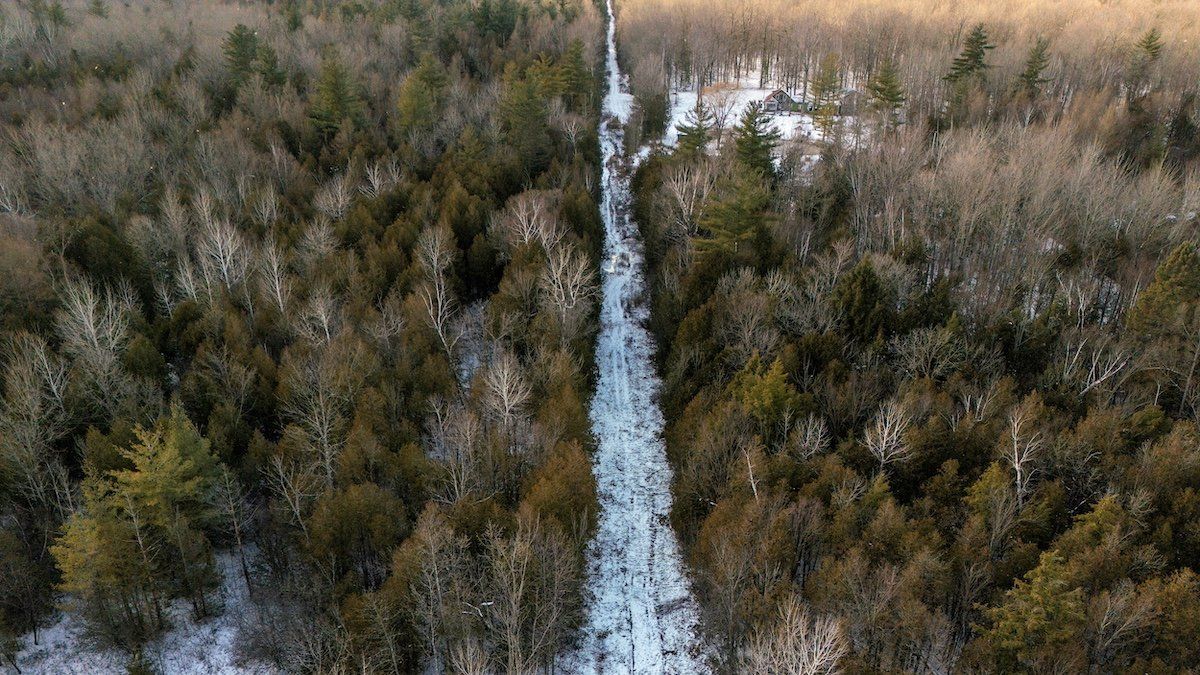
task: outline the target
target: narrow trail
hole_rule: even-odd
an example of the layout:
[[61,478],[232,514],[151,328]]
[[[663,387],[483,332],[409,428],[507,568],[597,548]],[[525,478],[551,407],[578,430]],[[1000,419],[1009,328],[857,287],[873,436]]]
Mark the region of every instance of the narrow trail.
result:
[[602,215],[606,226],[605,265],[597,356],[599,375],[590,415],[598,447],[593,460],[600,505],[597,533],[588,551],[588,588],[590,603],[580,645],[560,662],[562,673],[708,673],[699,628],[699,611],[690,589],[677,538],[669,522],[672,474],[662,437],[664,420],[656,398],[661,385],[653,362],[654,340],[643,325],[649,313],[644,304],[644,252],[635,224],[629,220],[631,166],[624,152],[624,126],[633,104],[617,62],[612,0],[608,0],[606,73],[608,80],[600,131],[602,154]]

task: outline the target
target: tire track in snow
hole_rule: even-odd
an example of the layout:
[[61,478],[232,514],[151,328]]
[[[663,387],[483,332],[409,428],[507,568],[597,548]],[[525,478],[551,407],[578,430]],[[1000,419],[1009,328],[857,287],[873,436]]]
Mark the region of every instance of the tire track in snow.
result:
[[590,415],[598,446],[593,461],[600,506],[596,536],[589,545],[587,590],[590,600],[579,646],[561,659],[560,670],[573,673],[707,673],[706,652],[699,632],[699,612],[691,591],[677,538],[669,523],[672,474],[662,437],[664,422],[657,400],[660,384],[653,362],[654,343],[644,324],[649,312],[642,302],[644,285],[644,253],[635,225],[629,219],[631,167],[624,153],[623,124],[628,120],[632,102],[617,64],[612,0],[608,0],[606,71],[608,83],[600,131],[602,151],[602,213],[606,229],[606,259],[597,354],[599,375]]

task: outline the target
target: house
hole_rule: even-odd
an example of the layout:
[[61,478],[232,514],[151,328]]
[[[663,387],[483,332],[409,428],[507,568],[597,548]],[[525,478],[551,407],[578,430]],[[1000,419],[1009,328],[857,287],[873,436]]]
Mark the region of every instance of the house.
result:
[[785,112],[789,113],[798,110],[798,102],[785,91],[780,89],[772,92],[766,96],[763,102],[763,110],[768,113],[777,114]]

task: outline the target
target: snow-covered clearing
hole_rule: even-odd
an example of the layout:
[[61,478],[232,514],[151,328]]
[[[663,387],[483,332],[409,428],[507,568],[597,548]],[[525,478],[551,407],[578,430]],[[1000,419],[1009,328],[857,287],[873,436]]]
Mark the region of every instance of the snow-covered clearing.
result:
[[[277,670],[264,664],[240,663],[236,657],[241,618],[254,613],[247,610],[249,600],[236,553],[220,553],[216,559],[223,578],[220,600],[223,606],[220,615],[198,622],[192,618],[189,605],[183,599],[174,602],[166,609],[173,627],[145,646],[144,658],[155,671],[171,675],[272,674]],[[23,674],[98,675],[125,673],[130,656],[116,649],[100,649],[86,643],[82,636],[82,624],[77,616],[62,613],[53,625],[40,631],[38,644],[34,645],[32,633],[24,636],[17,662]]]
[[[742,113],[751,102],[762,101],[776,89],[765,89],[749,86],[748,82],[737,82],[725,88],[706,88],[704,95],[705,103],[718,114],[725,117],[724,124],[726,131],[736,124]],[[772,115],[772,124],[780,133],[784,141],[796,140],[800,142],[818,140],[820,136],[811,116],[805,113],[794,112]],[[670,94],[670,118],[663,140],[663,145],[674,146],[678,137],[678,125],[683,122],[688,112],[694,109],[699,94],[695,91],[678,91]]]
[[[766,97],[780,88],[776,86],[761,88],[759,74],[755,72],[736,80],[705,87],[701,92],[680,90],[669,93],[670,116],[662,141],[663,146],[674,147],[678,139],[678,126],[695,107],[698,97],[702,97],[705,104],[714,114],[722,129],[722,143],[728,141],[743,112],[753,101],[764,102]],[[810,170],[819,158],[821,144],[825,141],[824,134],[817,127],[811,114],[804,112],[781,112],[771,114],[771,125],[780,133],[781,142],[776,153],[798,152],[800,159],[800,166]],[[837,118],[837,132],[842,141],[856,147],[870,138],[870,126],[863,115],[845,115]],[[798,100],[802,98],[799,92],[791,89],[790,94]]]
[[708,673],[705,648],[700,636],[698,607],[691,593],[677,538],[669,523],[672,471],[666,457],[662,434],[664,422],[657,400],[660,384],[653,361],[654,341],[643,325],[648,310],[643,302],[644,255],[635,224],[628,219],[630,166],[623,152],[623,123],[629,119],[632,101],[617,65],[612,6],[609,0],[607,59],[608,90],[601,129],[603,198],[601,207],[606,227],[606,262],[597,357],[599,377],[590,413],[598,447],[593,461],[601,507],[597,533],[589,548],[588,591],[591,599],[579,646],[563,657],[561,671],[573,673]]

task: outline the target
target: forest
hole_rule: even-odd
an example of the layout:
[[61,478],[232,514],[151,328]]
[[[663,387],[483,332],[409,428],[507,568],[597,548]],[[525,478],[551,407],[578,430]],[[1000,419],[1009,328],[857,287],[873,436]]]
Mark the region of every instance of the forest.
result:
[[[587,623],[599,511],[592,404],[606,257],[606,188],[602,176],[608,6],[582,0],[14,0],[0,4],[0,668],[13,672],[558,673]],[[703,627],[703,652],[712,673],[1180,673],[1200,660],[1200,196],[1200,4],[1189,0],[615,0],[616,54],[634,104],[625,134],[634,218],[645,247],[645,289],[670,471],[670,513]],[[708,93],[746,84],[793,93],[816,136],[785,138],[757,100],[736,112]],[[233,635],[207,671],[184,668],[171,646],[204,625]],[[670,122],[681,91],[697,95],[682,124]]]
[[[1198,359],[1200,143],[1196,122],[1198,7],[1192,3],[676,2],[642,0],[618,17],[645,136],[657,134],[676,91],[706,86],[671,147],[652,154],[638,172],[636,215],[651,254],[653,327],[659,342],[669,457],[675,467],[673,521],[684,545],[719,669],[746,673],[903,672],[1193,672],[1200,610]],[[715,83],[747,77],[807,94],[823,138],[816,164],[806,164],[804,143],[782,140],[757,103],[721,125]],[[831,108],[842,88],[859,88],[867,99],[854,121]]]
[[219,615],[222,559],[251,598],[240,613],[239,655],[287,672],[375,672],[532,670],[548,663],[579,618],[582,551],[595,516],[587,417],[600,228],[595,187],[600,12],[588,3],[462,2],[146,2],[25,0],[0,6],[0,322],[4,329],[0,453],[0,662],[19,669],[20,635],[35,643],[59,608],[82,620],[88,643],[118,649],[131,672],[165,670],[142,648],[177,624]]

